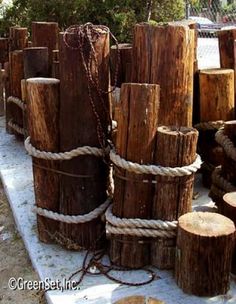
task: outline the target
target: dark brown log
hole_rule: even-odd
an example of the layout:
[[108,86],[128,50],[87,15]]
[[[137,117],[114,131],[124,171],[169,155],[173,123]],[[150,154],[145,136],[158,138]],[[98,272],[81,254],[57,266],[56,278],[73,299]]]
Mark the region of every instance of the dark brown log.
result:
[[49,72],[51,75],[52,69],[53,56],[52,54],[53,50],[58,49],[58,40],[59,30],[58,23],[54,22],[32,22],[32,41],[33,47],[46,47],[48,48],[49,60]]
[[52,77],[60,79],[59,62],[59,50],[53,50],[53,56],[52,71]]
[[49,77],[49,71],[48,52],[48,48],[46,47],[33,47],[31,48],[25,48],[23,52],[24,62],[24,75],[25,79],[31,78],[34,77]]
[[[32,145],[40,150],[54,152],[59,152],[59,80],[46,78],[32,78],[27,80],[27,95],[28,103],[27,105],[29,114],[28,117],[28,127]],[[58,169],[58,164],[53,161],[48,161],[41,159],[33,158],[34,185],[36,202],[37,207],[44,208],[55,212],[59,212],[59,174],[52,171]],[[40,240],[47,243],[50,243],[55,240],[59,227],[59,222],[40,216],[37,216],[38,231]]]
[[28,47],[28,29],[23,27],[13,26],[15,27],[10,27],[9,32],[9,51],[11,52],[17,50],[22,50],[27,47]]
[[[157,219],[172,221],[178,220],[179,216],[191,211],[192,209],[193,183],[194,181],[194,173],[193,175],[181,177],[168,177],[156,176],[156,183],[155,193],[152,211],[152,218]],[[181,167],[193,163],[196,158],[196,154],[198,134],[196,129],[183,127],[179,128],[175,127],[159,127],[157,130],[157,137],[155,161],[156,164],[166,167]],[[153,241],[151,247],[151,264],[156,266],[161,269],[169,269],[174,268],[176,238],[168,239],[158,238]]]
[[[16,50],[12,52],[11,51],[9,56],[10,74],[10,95],[21,99],[21,81],[24,77],[23,55],[23,51],[21,50]],[[16,104],[6,102],[6,107],[7,108],[6,115],[7,113],[6,119],[7,123],[11,118],[13,122],[14,123],[18,125],[18,126],[22,128],[23,126],[23,116],[22,109],[17,106]],[[22,135],[17,133],[16,131],[11,131],[17,136],[22,137]]]
[[[234,185],[236,185],[236,163],[234,160],[227,156],[227,155],[224,151],[224,155],[222,165],[222,174],[226,180],[227,180]],[[224,134],[228,136],[229,138],[233,143],[236,148],[236,120],[231,120],[233,121],[228,121],[225,123],[224,130]]]
[[145,83],[154,83],[159,84],[161,88],[160,107],[158,123],[162,125],[192,126],[192,113],[193,91],[193,72],[194,50],[194,31],[189,29],[190,28],[186,25],[172,23],[164,26],[154,26],[146,24],[137,24],[134,29],[132,71],[132,82]]
[[[77,147],[85,146],[100,147],[97,129],[97,121],[91,106],[91,101],[88,91],[88,82],[79,50],[74,50],[66,45],[63,40],[63,33],[61,33],[59,46],[60,58],[61,102],[60,105],[60,151],[69,151]],[[102,159],[94,156],[81,156],[68,161],[62,162],[60,169],[70,174],[78,175],[78,177],[73,177],[65,175],[61,176],[60,205],[60,213],[72,215],[86,214],[95,209],[105,201],[107,196],[106,192],[108,177],[108,166],[104,163]],[[83,224],[61,224],[61,233],[72,242],[83,248],[99,247],[103,246],[104,224],[99,217],[91,222]],[[108,91],[109,85],[109,37],[108,33],[104,31],[100,31],[99,38],[93,45],[96,54],[98,69],[98,77],[99,87],[104,91]],[[101,100],[93,86],[91,92],[95,108],[100,120],[105,136],[107,136],[108,124],[107,120],[110,109],[110,103],[108,94],[103,94],[104,107],[101,104]],[[77,43],[77,34],[67,34],[68,44]],[[92,78],[96,77],[96,64],[92,58],[91,69]]]
[[0,62],[2,65],[9,60],[9,42],[8,38],[0,38]]
[[21,82],[21,94],[22,98],[21,99],[25,104],[25,108],[23,112],[23,126],[25,130],[25,140],[28,136],[28,122],[27,118],[28,112],[29,111],[28,108],[27,104],[28,104],[27,86],[27,84],[26,79],[22,79]]
[[7,133],[12,134],[12,131],[10,127],[9,129],[8,122],[10,118],[10,110],[8,106],[7,108],[7,103],[6,101],[7,99],[10,95],[10,77],[9,73],[10,67],[9,62],[5,62],[4,65],[4,83],[5,101],[5,115],[6,129]]
[[233,69],[234,69],[235,65],[234,48],[234,42],[236,39],[236,29],[228,29],[219,31],[218,32],[219,47],[220,57],[220,63],[222,68]]
[[3,116],[4,114],[4,107],[5,109],[4,100],[4,71],[5,73],[4,69],[0,69],[0,116]]
[[194,212],[183,215],[179,219],[177,242],[176,260],[175,277],[178,285],[184,292],[200,296],[213,296],[226,293],[230,286],[230,272],[232,257],[235,241],[235,227],[233,222],[229,219],[217,213],[201,212]]
[[[111,46],[110,54],[111,66],[111,86],[115,86],[120,88],[122,83],[126,82],[130,82],[131,79],[129,74],[130,68],[129,70],[128,64],[131,64],[132,60],[132,45],[130,44],[124,43],[118,45],[120,55],[120,59],[118,56],[117,47],[116,45]],[[119,64],[117,76],[116,74],[117,64]]]
[[[153,153],[155,146],[155,140],[159,103],[159,99],[160,89],[158,85],[138,84],[123,84],[121,90],[121,95],[120,114],[117,133],[117,144],[116,149],[120,156],[128,160],[139,163],[148,164],[153,163]],[[148,175],[139,175],[127,172],[121,169],[115,169],[115,187],[113,209],[113,214],[119,217],[130,218],[142,218],[146,219],[151,218],[152,208],[152,201],[153,187],[151,182],[144,183],[143,180],[151,181],[153,177]],[[110,256],[113,263],[122,266],[136,268],[142,267],[150,263],[150,240],[143,238],[127,236],[119,236],[111,235],[111,241]]]
[[[231,193],[227,193],[223,196],[222,209],[221,207],[222,214],[232,220],[236,226],[236,192],[232,192]],[[236,274],[236,248],[234,248],[234,252],[232,261],[232,265],[231,272],[234,274]]]

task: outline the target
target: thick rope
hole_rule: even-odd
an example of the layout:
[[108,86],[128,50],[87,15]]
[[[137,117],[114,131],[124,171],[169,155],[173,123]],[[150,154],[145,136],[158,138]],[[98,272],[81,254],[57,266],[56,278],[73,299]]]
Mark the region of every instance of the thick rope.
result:
[[220,130],[216,132],[215,137],[216,142],[222,146],[227,156],[235,161],[236,161],[236,149],[233,143],[227,135],[225,135],[223,129],[220,129]]
[[212,175],[212,181],[213,185],[214,185],[223,190],[227,193],[228,192],[232,192],[236,191],[236,187],[233,185],[228,181],[221,175],[221,167],[216,167]]
[[27,150],[28,154],[34,157],[47,160],[69,160],[76,157],[83,155],[92,155],[97,157],[101,157],[105,155],[104,154],[103,150],[96,147],[85,146],[77,148],[67,152],[63,152],[55,153],[51,152],[41,151],[35,148],[30,142],[30,137],[27,137],[25,141],[25,149]]
[[153,165],[142,165],[128,161],[122,158],[113,150],[111,150],[110,153],[110,158],[113,163],[117,166],[130,172],[132,172],[138,174],[148,174],[166,176],[172,177],[176,177],[187,176],[197,172],[198,169],[200,169],[202,163],[201,159],[199,155],[197,155],[196,160],[191,164],[187,166],[173,168],[171,167],[165,167]]
[[18,98],[13,96],[9,96],[7,99],[7,103],[13,103],[17,105],[19,107],[24,111],[26,109],[26,105],[22,100]]
[[108,221],[106,224],[106,232],[109,236],[109,234],[114,234],[134,236],[140,237],[161,238],[174,238],[176,235],[176,231],[172,231],[166,230],[168,231],[162,230],[151,229],[139,228],[127,228],[121,227],[123,228],[112,226]]
[[26,130],[18,125],[19,124],[14,123],[12,119],[10,120],[9,120],[7,124],[9,124],[7,125],[19,134],[24,135],[26,135]]
[[79,215],[66,215],[62,214],[38,207],[33,207],[33,211],[39,215],[47,218],[66,223],[71,224],[80,224],[84,223],[89,222],[95,219],[99,216],[103,214],[111,202],[111,198],[109,196],[106,201],[101,205],[92,211],[87,214]]
[[224,121],[220,120],[218,121],[213,121],[205,122],[201,122],[193,126],[198,130],[218,130],[222,127],[224,126]]
[[112,214],[112,205],[110,205],[106,211],[105,216],[107,221],[113,226],[121,228],[145,228],[171,231],[176,229],[177,227],[178,222],[176,221],[170,222],[172,221],[166,221],[149,219],[149,220],[145,219],[135,218],[121,218],[117,217]]

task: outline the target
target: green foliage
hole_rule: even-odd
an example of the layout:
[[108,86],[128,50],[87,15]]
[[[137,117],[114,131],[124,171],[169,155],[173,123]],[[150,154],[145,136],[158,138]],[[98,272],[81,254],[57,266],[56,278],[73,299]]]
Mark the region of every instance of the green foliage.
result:
[[[102,24],[108,26],[120,42],[127,42],[131,39],[133,25],[138,22],[146,21],[148,14],[147,8],[150,0],[83,0],[13,0],[13,5],[5,9],[1,6],[3,18],[0,19],[0,36],[8,33],[9,26],[16,25],[27,26],[30,30],[32,21],[54,21],[58,22],[62,30],[73,24],[80,24],[88,22],[96,24]],[[184,0],[153,0],[152,13],[152,19],[159,22],[163,22],[181,19],[184,15]]]
[[177,20],[184,18],[185,8],[185,1],[183,0],[157,0],[159,1],[154,1],[153,11],[152,15],[152,19],[156,20],[158,22],[165,22]]

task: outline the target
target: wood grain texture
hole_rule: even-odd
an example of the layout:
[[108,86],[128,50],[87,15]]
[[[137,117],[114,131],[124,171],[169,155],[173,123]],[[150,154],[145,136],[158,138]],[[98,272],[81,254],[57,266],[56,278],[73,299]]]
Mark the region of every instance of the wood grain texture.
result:
[[23,51],[24,67],[24,75],[25,79],[36,77],[49,77],[49,69],[48,52],[48,48],[46,47],[33,47],[29,48],[25,48]]
[[[60,106],[60,151],[69,151],[77,147],[85,146],[100,147],[97,132],[97,121],[91,107],[87,86],[87,78],[82,63],[82,59],[79,51],[68,48],[63,41],[63,33],[61,33],[59,46],[60,58],[61,97]],[[108,179],[108,166],[104,163],[102,159],[92,156],[81,156],[68,161],[61,162],[61,170],[74,174],[83,175],[77,177],[61,176],[60,206],[61,213],[74,215],[85,214],[95,209],[105,201],[107,196],[106,192]],[[88,223],[76,225],[71,224],[61,224],[61,233],[79,246],[87,249],[95,246],[97,248],[103,246],[103,241],[105,234],[104,224],[100,217]],[[105,33],[102,34],[94,45],[98,64],[98,71],[99,85],[102,90],[108,91],[109,87],[109,36]],[[104,107],[102,106],[101,101],[95,91],[92,91],[96,110],[100,118],[104,133],[108,130],[107,114],[110,110],[110,103],[108,94],[103,94],[104,102]],[[67,36],[70,42],[76,41],[76,34],[72,34]],[[96,72],[94,60],[91,65],[93,78]]]
[[145,24],[139,24],[135,26],[133,36],[133,44],[132,77],[132,82],[145,83],[153,83],[159,84],[161,88],[159,117],[157,122],[161,125],[192,126],[192,113],[193,91],[193,73],[194,51],[194,30],[189,29],[187,25],[176,23],[171,23],[164,26],[156,26]]
[[[119,155],[128,160],[142,164],[151,164],[153,161],[153,153],[155,146],[155,138],[158,121],[159,98],[160,90],[158,85],[138,84],[123,84],[121,90],[121,99],[119,119],[117,134],[116,148]],[[151,217],[153,187],[151,183],[153,176],[143,175],[139,175],[127,172],[119,168],[115,168],[115,187],[113,207],[113,213],[117,216],[127,218],[142,218],[147,219]],[[111,259],[115,264],[127,267],[138,268],[150,263],[150,242],[145,238],[132,237],[124,236],[112,236],[110,254]],[[143,180],[149,181],[143,184]]]
[[47,47],[48,49],[49,63],[49,74],[51,75],[52,71],[53,53],[52,55],[53,50],[58,49],[59,30],[58,23],[54,22],[32,22],[32,46],[35,47]]
[[59,79],[60,79],[60,75],[59,60],[59,50],[53,50],[53,55],[52,70],[52,77]]
[[[155,192],[152,210],[152,218],[171,221],[178,220],[178,217],[192,210],[192,199],[193,191],[194,173],[193,175],[181,177],[167,177],[157,176],[156,181]],[[196,151],[197,147],[198,133],[196,129],[183,127],[179,128],[175,127],[158,127],[157,132],[157,137],[155,157],[155,164],[166,167],[179,167],[192,164],[196,158]],[[176,239],[160,239],[162,238],[152,241],[151,250],[151,264],[156,266],[161,269],[167,269],[174,268]]]
[[[32,145],[40,150],[52,152],[59,152],[59,80],[44,78],[31,78],[27,80],[27,89],[28,125],[29,136],[30,136]],[[44,208],[55,212],[59,212],[59,174],[48,170],[58,169],[58,163],[54,161],[49,161],[41,159],[33,158],[33,166],[34,184],[36,203],[38,207]],[[41,216],[37,216],[37,220],[39,239],[44,242],[51,243],[55,240],[55,233],[57,233],[59,229],[59,222]]]
[[8,62],[9,58],[9,39],[7,38],[2,38],[1,36],[0,41],[0,63],[2,64],[2,68],[4,64],[6,62]]
[[[10,91],[10,95],[21,99],[21,81],[24,77],[23,56],[23,51],[21,50],[17,50],[9,53],[9,71]],[[21,127],[23,127],[23,116],[22,109],[20,108],[16,105],[12,103],[6,103],[6,119],[7,123],[10,119],[12,119],[14,123],[15,123]],[[22,138],[23,136],[14,131],[11,132],[17,136],[17,137]]]
[[28,29],[24,27],[12,26],[14,27],[10,27],[9,32],[9,51],[11,52],[17,50],[22,50],[28,46]]
[[200,296],[213,296],[227,293],[230,286],[230,273],[232,256],[235,242],[235,227],[233,222],[229,219],[217,213],[201,212],[194,212],[183,215],[179,219],[177,242],[175,276],[176,281],[178,285],[184,292]]

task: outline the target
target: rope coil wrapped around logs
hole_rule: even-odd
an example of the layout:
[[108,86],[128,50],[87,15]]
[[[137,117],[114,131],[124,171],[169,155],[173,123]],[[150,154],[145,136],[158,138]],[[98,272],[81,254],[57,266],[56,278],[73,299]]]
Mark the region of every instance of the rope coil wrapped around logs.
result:
[[[122,218],[117,217],[112,214],[112,204],[107,210],[105,214],[106,218],[106,230],[107,234],[114,234],[135,236],[142,237],[147,237],[172,238],[176,236],[177,221],[169,221],[140,219]],[[173,168],[171,167],[165,167],[154,165],[143,165],[129,161],[122,158],[116,153],[114,149],[110,149],[110,158],[113,164],[125,170],[138,174],[148,174],[165,176],[172,177],[178,177],[187,176],[197,172],[198,169],[200,169],[202,163],[201,159],[199,155],[197,155],[195,161],[191,164],[187,166]]]
[[[98,157],[104,157],[104,150],[99,148],[86,146],[77,148],[67,152],[54,153],[52,152],[41,151],[37,149],[32,145],[30,141],[30,137],[27,137],[24,143],[26,150],[30,156],[37,158],[48,160],[58,161],[65,160],[69,160],[76,157],[84,155],[92,155]],[[107,208],[111,202],[111,198],[109,196],[105,202],[95,209],[87,214],[79,215],[68,215],[60,214],[56,212],[35,206],[34,205],[33,211],[39,215],[47,218],[66,223],[73,224],[78,224],[85,223],[91,221],[104,213]]]
[[[23,114],[26,109],[26,105],[20,98],[12,96],[9,96],[7,99],[7,103],[12,103],[16,105],[17,105],[21,110],[22,108]],[[25,135],[24,136],[27,134],[27,130],[24,128],[23,128],[14,122],[13,119],[10,119],[7,124],[11,128],[16,132],[21,135]]]
[[216,142],[221,145],[225,152],[228,157],[235,161],[236,161],[236,149],[233,142],[230,139],[224,132],[224,129],[222,128],[216,133],[215,138]]
[[196,129],[200,131],[201,130],[205,131],[208,130],[218,130],[224,126],[224,122],[223,120],[219,120],[217,121],[211,121],[205,122],[201,122],[193,126],[196,128]]

